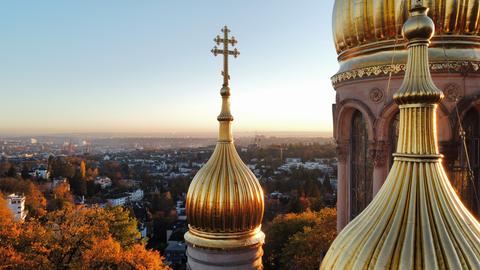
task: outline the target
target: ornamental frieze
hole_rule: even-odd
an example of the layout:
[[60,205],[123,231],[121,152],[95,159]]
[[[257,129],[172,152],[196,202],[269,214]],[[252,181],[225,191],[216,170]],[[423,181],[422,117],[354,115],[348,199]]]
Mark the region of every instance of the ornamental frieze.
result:
[[[391,73],[393,75],[400,74],[404,73],[405,69],[405,64],[395,64],[391,65],[386,65],[372,66],[348,71],[336,74],[331,79],[334,86],[339,83],[359,79],[374,77],[387,76]],[[429,64],[431,72],[453,72],[457,73],[480,72],[480,62],[464,61],[449,61],[442,63],[431,63]]]

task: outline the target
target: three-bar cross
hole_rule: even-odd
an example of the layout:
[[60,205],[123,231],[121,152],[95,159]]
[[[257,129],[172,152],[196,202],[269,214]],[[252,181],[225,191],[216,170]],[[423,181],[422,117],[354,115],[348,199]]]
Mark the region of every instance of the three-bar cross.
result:
[[229,43],[233,48],[237,42],[237,40],[233,37],[229,38],[228,35],[230,31],[227,27],[228,26],[224,26],[221,31],[223,32],[223,38],[221,38],[218,34],[217,37],[213,40],[215,41],[217,45],[219,45],[223,42],[223,49],[218,49],[216,45],[211,51],[216,57],[219,54],[223,54],[224,60],[224,65],[222,73],[222,75],[224,79],[223,86],[226,87],[228,86],[228,82],[230,78],[228,70],[228,55],[232,55],[236,58],[240,53],[236,48],[233,50],[229,50]]

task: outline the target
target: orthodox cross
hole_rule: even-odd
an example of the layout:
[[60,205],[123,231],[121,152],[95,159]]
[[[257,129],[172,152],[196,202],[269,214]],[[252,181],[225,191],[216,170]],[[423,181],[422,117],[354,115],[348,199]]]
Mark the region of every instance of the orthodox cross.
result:
[[229,38],[228,35],[230,31],[225,25],[221,30],[223,33],[223,38],[221,38],[219,34],[214,40],[218,46],[219,45],[223,43],[223,49],[219,49],[216,45],[211,51],[216,57],[219,54],[223,54],[224,60],[224,65],[222,73],[222,75],[224,79],[223,86],[226,87],[228,86],[228,82],[230,78],[228,70],[228,55],[232,55],[236,58],[240,53],[236,48],[233,50],[229,50],[229,43],[233,48],[237,42],[237,40],[233,37]]

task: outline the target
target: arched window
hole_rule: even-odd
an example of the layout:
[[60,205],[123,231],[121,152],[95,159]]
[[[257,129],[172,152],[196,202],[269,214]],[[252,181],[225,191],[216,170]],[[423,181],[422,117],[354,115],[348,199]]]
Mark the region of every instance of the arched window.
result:
[[[465,205],[475,216],[480,217],[479,193],[480,159],[480,130],[479,116],[476,109],[472,108],[463,116],[462,124],[465,134],[466,151],[462,140],[459,138],[458,153],[457,160],[455,161],[453,175],[452,184]],[[469,178],[467,156],[473,173],[473,177]]]
[[373,188],[372,183],[373,167],[371,159],[368,158],[368,138],[367,127],[362,113],[355,110],[352,116],[350,139],[351,143],[350,152],[350,162],[351,166],[350,171],[350,218],[352,219],[358,215],[370,202],[372,199]]
[[398,111],[393,117],[390,123],[389,132],[389,141],[390,151],[389,160],[390,168],[393,164],[393,158],[392,154],[396,152],[397,142],[398,140],[400,115]]

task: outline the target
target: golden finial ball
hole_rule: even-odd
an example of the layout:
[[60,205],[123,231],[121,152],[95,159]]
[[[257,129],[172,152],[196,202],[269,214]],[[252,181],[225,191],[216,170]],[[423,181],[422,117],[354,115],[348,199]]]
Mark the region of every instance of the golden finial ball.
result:
[[403,35],[407,40],[412,41],[416,39],[423,40],[428,40],[432,38],[434,34],[435,30],[435,25],[432,19],[427,16],[428,8],[421,6],[420,7],[416,7],[411,10],[411,16],[405,23],[402,29]]

